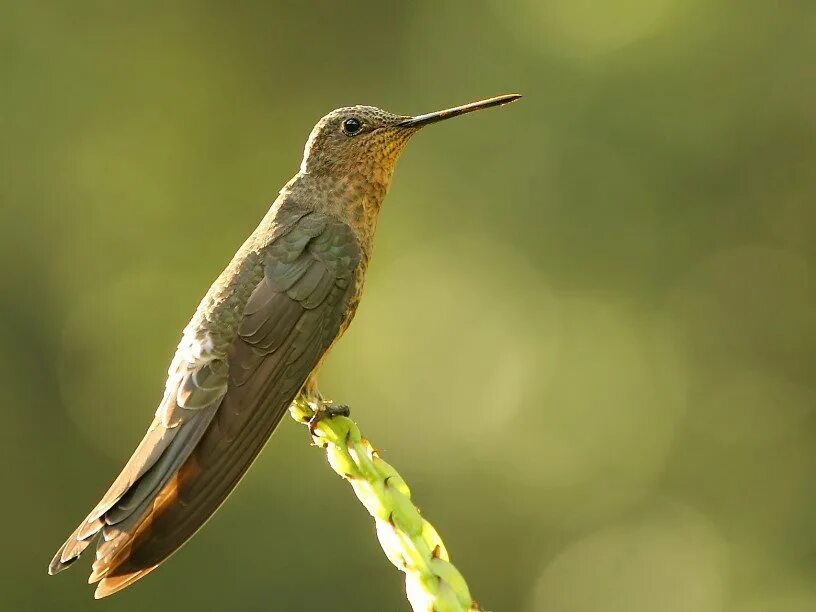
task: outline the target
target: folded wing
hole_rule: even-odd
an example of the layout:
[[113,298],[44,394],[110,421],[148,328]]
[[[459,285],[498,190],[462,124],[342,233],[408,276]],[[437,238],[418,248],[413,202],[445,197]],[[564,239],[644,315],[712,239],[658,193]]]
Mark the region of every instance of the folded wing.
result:
[[[222,358],[211,358],[199,350],[199,362],[170,379],[164,400],[146,436],[107,494],[57,553],[49,570],[54,573],[72,563],[97,533],[101,532],[90,582],[100,581],[95,595],[100,598],[122,589],[148,573],[192,536],[227,497],[257,455],[313,369],[334,340],[347,313],[360,253],[356,238],[345,224],[312,213],[305,216],[263,251],[264,274],[247,302],[238,332]],[[198,344],[207,344],[199,332]]]

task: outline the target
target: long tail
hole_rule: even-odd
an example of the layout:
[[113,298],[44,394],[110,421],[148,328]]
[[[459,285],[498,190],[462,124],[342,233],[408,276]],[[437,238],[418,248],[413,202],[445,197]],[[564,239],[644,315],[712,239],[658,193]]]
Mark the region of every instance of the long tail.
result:
[[156,501],[188,459],[205,432],[217,406],[195,415],[191,422],[177,427],[165,427],[157,416],[143,439],[126,465],[102,499],[58,550],[49,565],[49,574],[55,574],[65,569],[76,561],[84,550],[99,536],[97,548],[97,559],[90,582],[94,582],[100,579],[107,563],[130,537],[151,511]]
[[[179,548],[201,527],[232,491],[275,429],[302,383],[300,379],[281,376],[281,362],[269,359],[262,362],[252,378],[243,385],[234,387],[224,396],[219,405],[202,411],[193,421],[174,428],[165,429],[155,422],[122,472],[103,499],[59,549],[50,564],[49,573],[54,574],[70,566],[98,535],[96,556],[89,582],[100,582],[95,592],[96,599],[119,591],[147,574]],[[265,396],[266,402],[257,401]]]

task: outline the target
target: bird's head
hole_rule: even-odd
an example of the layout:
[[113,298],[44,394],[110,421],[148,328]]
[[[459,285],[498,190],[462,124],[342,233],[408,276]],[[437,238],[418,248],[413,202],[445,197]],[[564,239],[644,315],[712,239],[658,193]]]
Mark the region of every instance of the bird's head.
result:
[[519,94],[510,94],[416,117],[396,115],[371,106],[354,106],[337,109],[320,119],[313,129],[306,144],[300,173],[338,184],[348,185],[352,189],[378,188],[384,193],[388,186],[397,160],[407,141],[423,126],[470,112],[507,103],[519,98]]

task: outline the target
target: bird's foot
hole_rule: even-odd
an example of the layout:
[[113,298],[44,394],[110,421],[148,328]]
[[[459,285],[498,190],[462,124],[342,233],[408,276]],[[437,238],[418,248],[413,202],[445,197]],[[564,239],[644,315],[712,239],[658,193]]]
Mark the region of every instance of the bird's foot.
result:
[[316,437],[316,428],[320,420],[327,418],[332,418],[336,416],[343,416],[348,417],[350,414],[350,408],[346,405],[339,404],[337,405],[328,403],[330,404],[319,404],[315,410],[313,415],[309,420],[307,424],[310,433],[313,438]]

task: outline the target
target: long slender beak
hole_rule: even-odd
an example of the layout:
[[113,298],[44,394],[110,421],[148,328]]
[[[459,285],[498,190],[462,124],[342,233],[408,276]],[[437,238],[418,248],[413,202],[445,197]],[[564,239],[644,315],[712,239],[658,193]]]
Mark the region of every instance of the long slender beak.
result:
[[506,94],[448,109],[421,115],[409,118],[397,124],[398,126],[416,128],[433,123],[482,109],[503,105],[514,101],[520,98],[521,94]]

